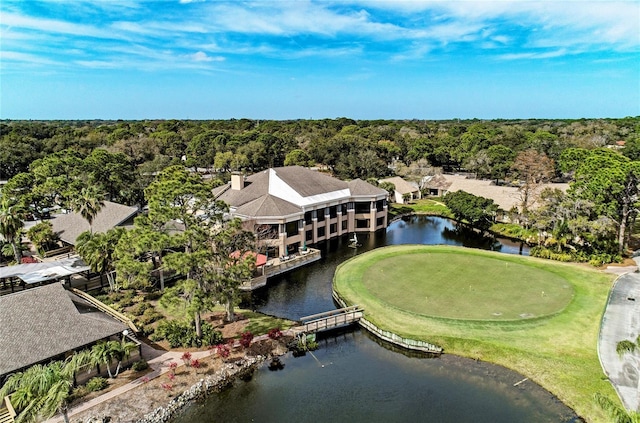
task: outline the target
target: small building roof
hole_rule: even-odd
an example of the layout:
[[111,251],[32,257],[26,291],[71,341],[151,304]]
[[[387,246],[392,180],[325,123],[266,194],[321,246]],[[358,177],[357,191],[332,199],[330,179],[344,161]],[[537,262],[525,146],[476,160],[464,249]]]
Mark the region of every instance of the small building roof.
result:
[[380,183],[385,182],[393,183],[395,187],[395,191],[403,195],[413,193],[419,191],[419,187],[409,182],[398,176],[390,178],[382,179],[379,181]]
[[81,258],[77,257],[72,257],[48,262],[20,264],[11,266],[0,267],[0,279],[17,277],[29,284],[51,280],[78,273],[89,271],[90,267],[85,264]]
[[59,283],[29,289],[0,297],[0,352],[0,377],[34,364],[48,360],[70,351],[76,350],[95,342],[120,333],[127,328],[124,324],[101,312],[84,300],[67,290]]
[[61,214],[52,219],[53,231],[58,234],[59,238],[68,244],[75,245],[77,237],[82,233],[91,229],[95,233],[103,233],[115,227],[122,225],[138,213],[138,208],[124,205],[108,201],[105,201],[103,206],[94,218],[91,226],[79,213],[74,212],[66,214]]

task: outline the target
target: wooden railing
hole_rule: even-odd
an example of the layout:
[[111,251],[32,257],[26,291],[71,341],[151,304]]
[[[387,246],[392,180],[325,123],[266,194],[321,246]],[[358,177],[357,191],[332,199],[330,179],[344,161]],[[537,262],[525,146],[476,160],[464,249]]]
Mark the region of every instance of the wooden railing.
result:
[[333,310],[300,318],[302,324],[301,329],[305,332],[316,332],[336,328],[358,322],[363,317],[364,313],[360,307],[356,306],[352,306],[341,309]]
[[13,423],[17,414],[14,409],[11,403],[9,396],[4,397],[3,405],[0,409],[0,423]]
[[139,333],[138,329],[135,325],[132,320],[127,317],[123,314],[117,311],[98,300],[92,296],[82,291],[75,288],[69,288],[73,293],[84,299],[93,305],[101,311],[109,315],[127,325],[135,333]]

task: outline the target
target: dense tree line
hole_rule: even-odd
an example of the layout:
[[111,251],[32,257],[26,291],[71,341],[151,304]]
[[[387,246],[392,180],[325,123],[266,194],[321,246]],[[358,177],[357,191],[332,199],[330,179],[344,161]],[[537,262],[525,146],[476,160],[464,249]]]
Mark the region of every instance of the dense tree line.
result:
[[[572,253],[576,250],[589,250],[588,255],[606,253],[605,259],[626,249],[637,212],[637,162],[640,158],[640,116],[621,119],[540,120],[450,120],[446,121],[394,120],[357,121],[346,118],[315,120],[263,121],[244,119],[200,121],[180,120],[116,121],[0,121],[0,179],[8,180],[2,191],[0,200],[0,233],[5,240],[4,254],[19,260],[20,220],[28,214],[40,219],[54,206],[80,212],[89,221],[105,200],[144,207],[153,196],[144,194],[163,170],[179,165],[212,173],[211,186],[223,183],[232,171],[254,172],[283,165],[321,166],[342,179],[374,180],[397,173],[417,182],[438,170],[468,171],[480,178],[514,181],[520,188],[520,214],[517,222],[540,231],[540,243],[549,248]],[[545,193],[543,207],[534,214],[528,210],[540,184],[552,180],[574,181],[569,194]],[[149,251],[158,251],[162,242],[147,236]],[[148,221],[145,225],[157,228],[159,222]],[[43,245],[51,241],[48,235],[42,239]],[[163,258],[156,253],[155,261]]]
[[[189,166],[227,171],[244,170],[251,172],[286,164],[317,163],[326,166],[339,177],[346,179],[380,177],[390,174],[395,162],[405,165],[425,159],[433,166],[448,169],[466,169],[482,177],[500,179],[508,174],[512,163],[519,152],[532,149],[556,161],[565,149],[571,147],[590,149],[615,144],[622,140],[629,144],[629,154],[640,155],[640,117],[620,119],[541,120],[451,120],[447,121],[403,120],[357,121],[345,118],[317,120],[263,121],[244,119],[201,121],[178,120],[142,121],[0,121],[0,179],[8,179],[20,173],[29,171],[36,160],[70,150],[82,161],[98,149],[105,152],[93,159],[95,167],[108,158],[110,167],[126,167],[143,188],[151,181],[148,176],[170,165],[183,162]],[[112,196],[120,195],[125,202],[140,200],[132,193],[116,193],[118,183],[128,184],[126,180],[105,182]],[[103,174],[112,174],[117,169],[101,166]],[[103,181],[102,176],[94,169],[93,179]]]

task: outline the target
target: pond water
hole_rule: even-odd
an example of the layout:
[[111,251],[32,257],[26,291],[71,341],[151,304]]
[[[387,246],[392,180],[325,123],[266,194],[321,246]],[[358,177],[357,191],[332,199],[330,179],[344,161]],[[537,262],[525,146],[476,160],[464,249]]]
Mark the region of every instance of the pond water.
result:
[[[236,381],[232,388],[188,408],[175,422],[188,423],[217,421],[230,422],[324,422],[400,422],[409,421],[454,422],[581,422],[573,412],[540,387],[529,381],[518,384],[524,377],[501,367],[445,354],[439,358],[430,358],[401,351],[374,338],[365,331],[356,328],[337,333],[329,333],[319,337],[319,349],[302,357],[284,356],[285,369],[271,373],[264,365],[247,381]],[[403,244],[448,244],[495,250],[513,254],[528,254],[528,247],[503,239],[485,238],[470,230],[456,227],[453,222],[442,218],[415,216],[391,223],[385,233],[358,235],[359,248],[350,248],[346,237],[321,244],[323,260],[270,281],[268,286],[249,295],[244,305],[268,314],[294,319],[335,308],[331,296],[331,282],[336,266],[348,258],[380,246]]]

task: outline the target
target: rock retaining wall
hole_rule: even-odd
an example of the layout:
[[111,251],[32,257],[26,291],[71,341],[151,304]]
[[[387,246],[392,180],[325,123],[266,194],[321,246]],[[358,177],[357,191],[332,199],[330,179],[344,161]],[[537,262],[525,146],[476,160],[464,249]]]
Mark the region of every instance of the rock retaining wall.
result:
[[169,421],[182,409],[194,401],[202,399],[213,392],[217,392],[229,384],[237,377],[253,372],[257,366],[265,360],[265,356],[248,356],[234,363],[226,363],[223,368],[215,374],[202,379],[190,388],[171,400],[166,406],[158,408],[137,421],[137,423],[164,423]]

